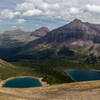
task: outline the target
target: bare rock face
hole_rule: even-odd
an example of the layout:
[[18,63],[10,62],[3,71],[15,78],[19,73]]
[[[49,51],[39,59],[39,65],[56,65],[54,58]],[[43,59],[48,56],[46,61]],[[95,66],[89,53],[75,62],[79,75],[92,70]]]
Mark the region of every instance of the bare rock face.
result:
[[50,32],[44,37],[44,42],[46,40],[48,42],[61,42],[59,43],[65,42],[71,40],[78,40],[78,39],[82,40],[86,40],[86,41],[90,40],[95,41],[93,40],[95,36],[100,34],[98,31],[83,22],[77,19],[75,19],[75,20],[68,24],[64,26]]
[[39,44],[43,44],[43,43],[56,45],[58,44],[60,45],[66,43],[67,45],[72,42],[78,41],[79,40],[84,42],[88,41],[92,41],[94,43],[100,43],[100,34],[99,27],[100,25],[97,25],[97,26],[93,24],[88,23],[90,24],[88,24],[84,22],[80,21],[82,20],[76,19],[70,23],[63,26],[57,29],[53,30],[49,32],[43,37],[35,41],[29,43],[30,46],[30,44],[34,46],[35,44],[35,46]]
[[[98,47],[99,49],[100,45],[100,27],[99,29],[100,25],[99,24],[95,25],[97,24],[93,24],[80,21],[82,20],[76,19],[74,20],[68,24],[64,25],[65,26],[60,27],[49,32],[44,36],[34,41],[32,41],[26,45],[26,47],[27,49],[32,47],[32,48],[44,45],[51,45],[53,47],[57,47],[57,49],[59,49],[63,47],[64,46],[65,46],[75,51],[76,52],[83,50],[84,52],[88,52],[91,47],[92,47],[94,48],[91,51],[92,53],[92,51],[96,53]],[[98,45],[96,46],[94,45]],[[95,49],[94,47],[96,47]]]
[[32,35],[33,36],[34,35],[35,36],[42,37],[46,35],[50,30],[46,27],[40,27],[42,28],[35,30],[37,31],[32,32],[31,36]]

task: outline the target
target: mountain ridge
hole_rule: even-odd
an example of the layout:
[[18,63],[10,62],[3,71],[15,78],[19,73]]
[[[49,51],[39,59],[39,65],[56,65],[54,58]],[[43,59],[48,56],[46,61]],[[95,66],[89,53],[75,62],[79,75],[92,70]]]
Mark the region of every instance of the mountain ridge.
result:
[[[38,33],[37,36],[35,32],[37,32],[37,29],[36,31],[32,32],[26,32],[20,29],[13,30],[9,31],[6,31],[0,35],[0,40],[1,44],[0,42],[0,47],[4,47],[2,48],[6,47],[4,48],[11,47],[12,46],[13,48],[13,46],[16,47],[24,45],[28,43],[29,42],[44,36],[44,34],[46,34],[48,30],[49,32],[49,29],[45,27],[42,27],[39,29],[38,30],[39,35]],[[42,34],[43,32],[43,35],[40,34]],[[42,33],[41,32],[42,30]]]
[[[48,43],[54,41],[61,41],[62,42],[67,40],[68,39],[72,38],[81,39],[81,37],[84,35],[82,34],[92,35],[96,35],[94,36],[99,35],[99,32],[96,32],[93,28],[92,30],[90,26],[87,26],[87,24],[82,22],[83,21],[81,21],[77,19],[76,19],[70,23],[63,26],[59,28],[53,30],[47,33],[47,35],[46,35],[40,39],[36,40],[36,41],[40,42],[39,41],[43,42],[41,41],[45,41],[45,44],[47,42]],[[86,37],[86,35],[84,36],[84,40],[86,38],[89,38],[88,36]],[[92,36],[89,37],[91,38],[87,40],[91,40]],[[69,36],[66,36],[67,33]],[[32,44],[32,42],[29,43]],[[99,24],[98,26],[100,26]],[[58,39],[57,37],[58,35]],[[76,25],[77,24],[79,25]],[[33,44],[34,46],[34,43]]]
[[[41,37],[41,38],[34,41],[32,41],[26,45],[26,50],[30,49],[31,48],[36,48],[41,46],[41,48],[45,46],[46,49],[46,46],[50,45],[55,48],[55,46],[57,51],[58,49],[58,51],[65,46],[66,47],[67,47],[75,52],[79,53],[77,52],[80,50],[81,52],[83,48],[85,54],[86,51],[88,55],[88,53],[94,53],[95,55],[99,54],[97,49],[99,49],[100,47],[100,32],[96,29],[99,29],[100,25],[100,24],[96,24],[98,25],[96,27],[95,24],[90,24],[92,23],[87,24],[86,22],[82,22],[81,20],[76,19],[70,23],[58,28],[53,30],[49,32],[43,37]],[[93,47],[94,48],[90,51],[88,50]]]
[[[66,54],[69,55],[68,53],[72,54],[71,55],[75,54],[82,55],[87,55],[91,53],[92,53],[97,56],[99,56],[100,55],[99,51],[100,47],[100,34],[99,30],[100,24],[97,25],[85,22],[81,22],[83,21],[76,19],[71,22],[70,23],[58,28],[53,30],[49,32],[44,36],[39,38],[40,39],[33,40],[29,42],[23,46],[22,46],[18,48],[11,48],[10,53],[8,52],[9,53],[5,56],[1,54],[0,53],[0,57],[8,57],[6,56],[10,54],[10,56],[16,58],[17,55],[17,59],[22,58],[27,59],[34,58],[41,55],[41,56],[45,55],[45,58],[47,55],[51,57],[50,55],[58,55],[60,51],[61,52],[66,55]],[[5,51],[7,51],[6,49]],[[1,50],[2,52],[2,49]],[[4,49],[3,50],[4,52]],[[12,52],[14,53],[11,53]]]

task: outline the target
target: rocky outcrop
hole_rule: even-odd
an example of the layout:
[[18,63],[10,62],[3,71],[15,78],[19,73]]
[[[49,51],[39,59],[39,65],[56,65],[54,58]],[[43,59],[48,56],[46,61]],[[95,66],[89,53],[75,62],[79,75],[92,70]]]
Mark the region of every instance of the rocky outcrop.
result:
[[40,27],[42,28],[35,30],[37,31],[32,32],[31,36],[35,36],[42,37],[44,36],[49,32],[51,31],[46,27]]

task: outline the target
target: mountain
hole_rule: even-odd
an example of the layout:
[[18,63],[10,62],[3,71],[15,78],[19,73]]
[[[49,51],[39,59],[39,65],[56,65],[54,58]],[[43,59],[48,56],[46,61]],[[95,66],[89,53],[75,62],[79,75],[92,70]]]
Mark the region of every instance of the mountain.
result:
[[6,31],[2,34],[0,36],[0,47],[3,48],[9,48],[22,46],[28,43],[29,43],[29,42],[44,36],[44,34],[45,36],[48,31],[49,33],[49,29],[46,27],[40,27],[42,28],[35,30],[37,31],[31,32],[26,32],[20,29],[18,29],[10,31]]
[[10,47],[14,47],[21,46],[29,42],[38,38],[39,37],[33,36],[31,36],[31,32],[24,32],[23,30],[17,29],[18,30],[6,31],[4,33],[0,35],[0,47],[7,47],[5,48]]
[[41,37],[40,38],[29,42],[25,45],[20,47],[21,48],[14,48],[10,50],[0,49],[1,52],[4,52],[1,54],[0,52],[0,56],[1,58],[8,57],[8,55],[13,58],[13,57],[17,59],[36,59],[40,58],[42,59],[46,58],[51,58],[52,56],[61,55],[72,56],[77,54],[80,55],[87,55],[91,53],[95,54],[95,55],[99,56],[100,54],[99,49],[100,51],[100,25],[98,24],[93,24],[86,22],[82,22],[81,20],[77,19],[76,19],[71,22],[70,23],[58,28],[51,31],[46,34],[45,36]]
[[50,30],[46,27],[40,27],[42,28],[35,30],[37,31],[32,32],[31,36],[33,36],[42,37],[46,35],[46,33],[50,32]]
[[[61,44],[62,43],[67,42],[80,40],[85,41],[89,40],[95,42],[95,39],[97,35],[100,36],[100,32],[96,29],[95,25],[91,24],[88,24],[81,21],[81,20],[76,19],[70,23],[59,28],[52,31],[48,32],[46,36],[43,37],[36,41],[37,42],[38,40],[38,43],[48,43],[46,44],[51,43],[55,43],[53,44],[57,43]],[[34,46],[34,42],[35,43],[33,40],[33,46]],[[32,43],[32,42],[30,43],[31,45]],[[98,25],[99,26],[100,28],[100,25]]]
[[94,29],[100,33],[100,24],[96,24],[88,23],[88,22],[84,24],[86,24],[90,26],[90,27]]
[[83,49],[85,51],[89,51],[92,47],[92,51],[90,52],[95,52],[96,54],[95,50],[100,48],[100,26],[99,24],[95,25],[97,24],[93,24],[80,21],[82,20],[76,19],[72,21],[72,22],[61,27],[53,30],[47,33],[48,34],[43,37],[34,41],[32,41],[25,47],[30,48],[35,48],[35,47],[37,48],[38,46],[45,47],[49,45],[50,46],[56,47],[57,49],[57,50],[65,46],[66,47],[67,47],[72,50],[76,52]]

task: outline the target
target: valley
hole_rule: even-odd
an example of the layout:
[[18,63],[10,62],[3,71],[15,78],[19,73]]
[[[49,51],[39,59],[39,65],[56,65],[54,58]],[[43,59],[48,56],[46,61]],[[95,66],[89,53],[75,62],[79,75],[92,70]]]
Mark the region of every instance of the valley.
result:
[[100,100],[100,0],[0,0],[0,100]]
[[[31,76],[42,77],[43,79],[43,81],[45,81],[49,84],[54,85],[52,84],[57,84],[73,82],[73,81],[64,71],[69,69],[84,70],[90,70],[94,69],[96,70],[100,70],[100,65],[99,48],[100,44],[99,43],[99,39],[97,43],[93,40],[97,37],[99,37],[99,24],[97,25],[89,23],[83,22],[77,18],[70,23],[63,26],[59,28],[49,31],[49,29],[45,27],[41,27],[41,28],[31,33],[26,33],[25,32],[21,30],[9,31],[4,33],[4,34],[8,34],[8,32],[13,41],[13,37],[14,39],[15,37],[18,42],[23,34],[24,37],[23,38],[26,42],[21,46],[22,45],[17,45],[17,47],[12,47],[9,43],[8,45],[9,47],[6,46],[2,48],[1,46],[0,51],[0,58],[14,65],[15,66],[12,70],[12,68],[6,68],[6,70],[2,68],[1,69],[1,73],[3,74],[1,77],[1,79],[6,79],[10,77],[21,76]],[[26,37],[29,36],[29,37],[33,36],[37,36],[38,38],[39,39],[31,40],[30,40],[31,39]],[[29,40],[29,41],[26,40],[25,38],[30,39]],[[16,46],[16,43],[14,41],[13,42]],[[38,35],[38,36],[36,35],[37,33]],[[5,36],[4,39],[6,39]],[[98,56],[96,55],[97,53],[98,55]],[[24,34],[27,34],[27,36],[26,35]]]
[[[70,92],[75,98],[77,100],[75,96],[76,94],[78,95],[80,90],[81,92],[82,90],[82,97],[79,98],[83,98],[83,95],[86,95],[87,90],[90,96],[90,91],[93,90],[93,99],[95,96],[94,97],[94,92],[95,90],[97,94],[97,98],[99,97],[98,92],[99,94],[99,81],[94,81],[93,83],[91,78],[91,82],[82,82],[78,83],[69,75],[64,71],[68,71],[69,69],[74,70],[85,70],[89,71],[94,70],[100,70],[100,54],[99,56],[100,48],[100,38],[99,40],[100,35],[99,24],[97,25],[89,23],[83,22],[78,19],[76,19],[71,22],[59,28],[49,31],[49,29],[45,27],[40,28],[33,32],[25,32],[21,30],[17,30],[5,32],[5,33],[1,35],[4,35],[2,39],[0,38],[1,43],[0,48],[0,58],[3,60],[0,60],[0,81],[4,81],[10,78],[22,77],[24,78],[25,76],[29,77],[31,76],[36,77],[40,79],[41,77],[41,81],[48,84],[47,86],[40,87],[36,88],[16,89],[5,88],[1,87],[0,94],[1,92],[1,97],[5,100],[6,97],[8,97],[8,100],[15,98],[27,99],[44,100],[52,100],[56,98],[56,100],[65,100],[65,95],[69,96]],[[54,95],[56,95],[55,94],[59,95],[57,99]],[[24,91],[28,94],[24,95],[23,96]],[[4,90],[6,90],[9,92],[4,92]],[[17,92],[20,91],[20,94]],[[95,87],[95,83],[97,83],[96,85]],[[67,91],[68,94],[66,94]],[[19,42],[18,44],[16,43]],[[14,93],[11,92],[13,91]]]

